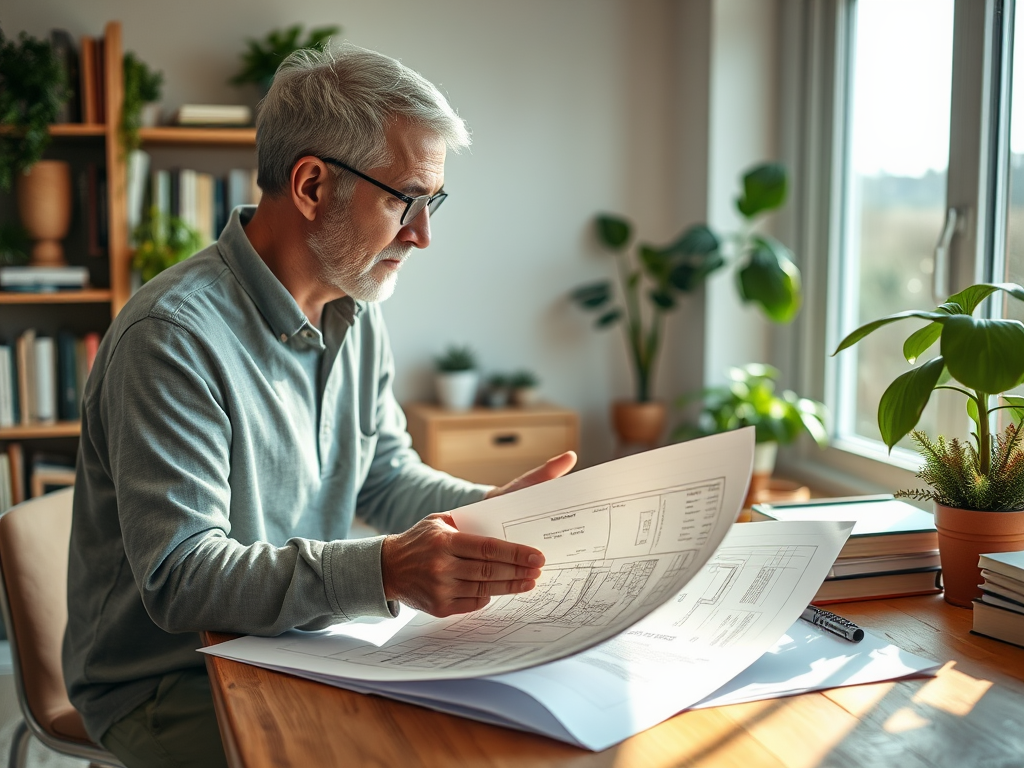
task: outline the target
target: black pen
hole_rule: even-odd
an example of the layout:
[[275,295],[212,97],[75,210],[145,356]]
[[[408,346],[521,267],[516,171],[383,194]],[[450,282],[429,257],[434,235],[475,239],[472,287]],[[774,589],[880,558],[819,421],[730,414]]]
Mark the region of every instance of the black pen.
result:
[[842,637],[852,642],[860,642],[864,637],[864,630],[852,622],[835,614],[812,605],[809,605],[802,613],[800,618],[812,624]]

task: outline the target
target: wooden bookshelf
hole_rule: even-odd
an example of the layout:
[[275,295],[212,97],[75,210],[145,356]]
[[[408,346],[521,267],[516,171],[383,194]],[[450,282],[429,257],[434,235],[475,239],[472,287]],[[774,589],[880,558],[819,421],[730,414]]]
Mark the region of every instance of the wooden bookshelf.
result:
[[[69,138],[80,137],[104,137],[108,131],[106,125],[94,124],[66,123],[68,124],[53,124],[48,127],[48,132],[51,137]],[[14,135],[19,132],[11,126],[3,125],[0,129],[0,135]]]
[[144,128],[140,130],[140,137],[144,145],[155,146],[236,146],[241,147],[254,146],[256,131],[254,127],[236,128],[199,127],[164,126],[160,127]]
[[85,289],[83,290],[70,290],[50,292],[32,292],[0,291],[0,305],[7,304],[71,304],[104,303],[110,302],[112,297],[111,291],[107,289]]
[[42,423],[0,428],[0,440],[4,441],[64,437],[76,437],[80,435],[80,421],[61,421],[52,423]]

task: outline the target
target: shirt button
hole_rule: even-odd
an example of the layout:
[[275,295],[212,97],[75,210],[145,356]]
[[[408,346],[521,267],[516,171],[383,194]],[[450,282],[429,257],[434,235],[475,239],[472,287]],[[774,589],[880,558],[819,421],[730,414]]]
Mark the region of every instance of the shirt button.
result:
[[283,342],[287,342],[288,338],[288,335],[284,333],[283,332],[280,336],[280,341]]

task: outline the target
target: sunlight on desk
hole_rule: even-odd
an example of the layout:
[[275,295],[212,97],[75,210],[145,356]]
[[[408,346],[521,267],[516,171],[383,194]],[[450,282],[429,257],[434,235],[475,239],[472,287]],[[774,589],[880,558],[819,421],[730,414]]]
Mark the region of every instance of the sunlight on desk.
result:
[[923,717],[911,708],[902,708],[889,717],[883,726],[886,732],[891,733],[901,733],[925,727],[931,724],[931,721]]
[[874,709],[895,687],[895,682],[866,685],[861,685],[844,688],[834,689],[827,691],[827,696],[856,717],[861,717]]
[[956,716],[966,716],[993,685],[991,681],[976,679],[955,669],[956,662],[951,661],[944,666],[939,676],[931,680],[918,691],[911,700],[915,703],[922,703]]

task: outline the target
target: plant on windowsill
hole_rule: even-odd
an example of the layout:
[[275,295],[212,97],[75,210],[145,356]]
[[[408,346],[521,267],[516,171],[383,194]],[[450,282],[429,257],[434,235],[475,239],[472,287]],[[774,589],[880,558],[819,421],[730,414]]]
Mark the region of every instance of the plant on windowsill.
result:
[[341,32],[341,27],[332,25],[311,29],[307,35],[305,41],[300,43],[302,24],[297,24],[282,30],[272,30],[261,40],[247,39],[247,51],[241,55],[243,67],[229,82],[235,85],[254,83],[260,88],[262,94],[267,93],[277,69],[284,59],[294,51],[307,48],[319,48],[329,43],[330,39]]
[[584,310],[596,312],[595,328],[606,328],[622,321],[636,383],[634,400],[613,403],[612,420],[621,443],[657,444],[664,431],[666,415],[664,403],[653,398],[651,390],[661,345],[665,314],[675,309],[683,296],[699,289],[709,275],[730,264],[735,271],[739,295],[743,301],[756,303],[770,320],[783,323],[792,320],[801,306],[800,275],[788,249],[780,242],[753,229],[763,215],[784,205],[787,193],[787,169],[775,162],[750,167],[742,176],[743,189],[735,204],[745,223],[739,232],[717,234],[706,224],[691,225],[669,244],[659,247],[640,242],[632,256],[627,250],[634,228],[624,217],[602,214],[594,220],[599,243],[617,256],[618,290],[611,279],[579,286],[569,297]]
[[698,392],[686,394],[676,400],[675,406],[683,408],[696,401],[701,401],[702,407],[696,422],[679,426],[671,433],[672,440],[681,441],[749,426],[755,427],[755,458],[748,499],[751,503],[766,490],[774,468],[778,446],[791,444],[803,433],[808,434],[823,448],[828,446],[828,410],[823,403],[799,396],[791,390],[775,391],[780,372],[772,366],[757,363],[729,369],[729,384],[705,388]]
[[479,376],[476,355],[470,347],[451,345],[442,355],[435,358],[436,373],[435,380],[438,399],[443,408],[454,411],[466,411],[472,407],[476,399]]
[[[968,608],[980,594],[979,554],[1024,549],[1024,451],[1021,444],[1024,397],[1006,393],[1024,383],[1024,325],[1017,320],[974,318],[974,311],[997,290],[1024,302],[1024,288],[1017,284],[975,284],[953,295],[933,311],[908,310],[865,324],[848,335],[838,346],[834,355],[850,347],[881,326],[903,319],[920,318],[930,322],[905,339],[902,355],[913,365],[938,341],[940,354],[897,377],[884,392],[879,403],[878,423],[883,441],[890,450],[908,433],[918,445],[925,464],[916,476],[931,488],[898,492],[900,497],[934,501],[946,602]],[[964,394],[972,430],[968,441],[937,436],[934,440],[915,428],[933,390],[952,390]],[[1001,434],[994,430],[994,417],[1000,410],[1011,418]]]

